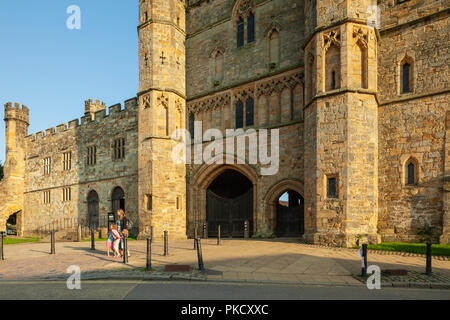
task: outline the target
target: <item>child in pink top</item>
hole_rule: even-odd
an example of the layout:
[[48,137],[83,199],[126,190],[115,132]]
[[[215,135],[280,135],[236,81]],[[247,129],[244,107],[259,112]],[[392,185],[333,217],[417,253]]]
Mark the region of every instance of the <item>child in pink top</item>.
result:
[[111,227],[111,231],[114,239],[113,244],[114,253],[114,257],[117,258],[121,257],[120,253],[119,252],[119,246],[121,238],[121,237],[118,231],[117,230],[117,226],[116,224],[112,224]]

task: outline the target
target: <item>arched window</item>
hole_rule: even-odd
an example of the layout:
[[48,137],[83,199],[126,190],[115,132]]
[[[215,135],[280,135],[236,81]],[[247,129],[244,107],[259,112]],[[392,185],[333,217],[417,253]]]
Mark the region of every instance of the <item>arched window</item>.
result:
[[254,125],[254,101],[252,98],[248,98],[246,102],[246,126],[249,127]]
[[243,102],[239,100],[236,104],[236,129],[241,128],[243,128],[243,123],[244,113],[243,106]]
[[273,69],[279,64],[280,58],[279,60],[280,50],[280,41],[279,32],[275,29],[274,28],[269,35],[269,57],[270,61],[269,61],[271,69]]
[[417,185],[418,181],[418,164],[417,160],[411,157],[405,164],[404,173],[405,171],[405,185],[414,186],[412,185]]
[[214,55],[214,84],[215,86],[219,84],[223,80],[223,76],[224,68],[223,70],[224,61],[224,57],[222,51],[219,49],[218,48]]
[[327,91],[341,88],[340,87],[340,47],[339,47],[333,43],[327,51],[325,59],[326,78],[325,79],[325,90]]
[[244,45],[244,21],[242,17],[240,17],[237,26],[237,46],[238,48]]
[[407,169],[407,184],[410,185],[414,185],[415,183],[415,165],[413,163],[409,163]]
[[189,130],[191,137],[191,139],[194,139],[195,129],[194,131],[195,127],[195,116],[193,112],[191,112],[189,116]]
[[414,63],[413,58],[406,55],[400,63],[400,92],[401,94],[413,92],[414,85],[413,81],[414,79],[413,75]]
[[255,39],[255,18],[253,13],[250,13],[250,14],[247,19],[247,43],[250,43],[254,41]]
[[402,69],[402,93],[405,93],[410,92],[410,64],[406,62],[406,63],[403,64]]

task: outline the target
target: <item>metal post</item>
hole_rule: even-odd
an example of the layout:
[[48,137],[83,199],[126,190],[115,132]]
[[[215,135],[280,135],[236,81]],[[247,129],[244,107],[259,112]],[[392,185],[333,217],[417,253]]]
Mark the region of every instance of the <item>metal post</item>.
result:
[[218,228],[218,232],[217,245],[221,245],[221,225],[219,225]]
[[168,254],[168,231],[164,231],[164,256],[168,256],[169,252]]
[[56,254],[55,249],[55,231],[53,231],[55,230],[51,231],[51,253],[49,254],[54,255]]
[[146,268],[148,271],[151,270],[151,250],[152,240],[151,238],[147,238],[147,255],[146,264]]
[[5,260],[4,255],[3,246],[4,232],[0,232],[0,260]]
[[206,223],[204,223],[203,228],[203,235],[204,239],[208,239],[208,224]]
[[94,231],[95,230],[91,229],[91,250],[95,251],[95,236]]
[[197,252],[198,258],[199,270],[202,271],[204,270],[203,258],[202,257],[201,241],[199,238],[195,240],[197,243]]
[[194,250],[197,250],[197,244],[196,240],[198,239],[198,227],[199,226],[195,225],[194,234]]
[[429,242],[427,242],[426,259],[426,275],[431,275],[432,273],[432,244]]
[[367,274],[367,256],[368,244],[363,244],[362,246],[363,264],[364,266],[362,268],[362,276],[366,276]]
[[249,238],[249,221],[247,220],[245,220],[244,225],[244,238],[247,239]]
[[128,250],[127,237],[125,234],[123,237],[123,263],[126,264],[128,263]]
[[152,243],[153,243],[154,235],[154,228],[155,227],[151,226],[150,231],[150,238]]

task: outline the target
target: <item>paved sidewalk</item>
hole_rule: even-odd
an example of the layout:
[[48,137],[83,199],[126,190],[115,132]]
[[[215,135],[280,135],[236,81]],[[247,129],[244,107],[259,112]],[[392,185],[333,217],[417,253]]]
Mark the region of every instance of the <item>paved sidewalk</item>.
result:
[[[324,248],[301,244],[294,240],[223,240],[221,246],[217,246],[215,239],[202,240],[203,257],[207,273],[203,274],[197,271],[197,255],[193,248],[193,240],[169,242],[169,256],[163,256],[163,243],[155,242],[152,247],[152,265],[154,270],[150,273],[144,271],[146,260],[146,241],[129,241],[131,257],[128,264],[124,265],[120,260],[105,256],[105,242],[96,242],[97,251],[90,251],[90,242],[56,243],[56,256],[49,255],[51,244],[43,243],[12,245],[5,246],[5,261],[0,261],[0,280],[18,280],[59,279],[68,277],[66,271],[69,266],[76,265],[82,269],[82,279],[117,278],[146,279],[167,279],[224,281],[278,283],[345,285],[363,286],[363,284],[352,276],[361,273],[361,261],[356,250],[333,248]],[[383,269],[405,269],[418,273],[423,273],[425,269],[425,258],[394,255],[371,254],[368,256],[369,265],[376,264]],[[433,271],[437,273],[444,279],[450,279],[450,261],[437,260],[433,259]],[[164,266],[172,264],[191,265],[194,271],[190,273],[163,273]]]

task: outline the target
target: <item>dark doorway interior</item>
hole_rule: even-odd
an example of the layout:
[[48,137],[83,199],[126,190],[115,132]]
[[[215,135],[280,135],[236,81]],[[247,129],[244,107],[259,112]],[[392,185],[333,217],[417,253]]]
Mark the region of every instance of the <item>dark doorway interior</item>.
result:
[[6,229],[7,235],[17,235],[17,212],[13,214],[9,216],[9,217],[6,224]]
[[213,181],[207,190],[207,210],[208,236],[213,237],[217,236],[218,227],[220,224],[222,236],[227,237],[244,237],[244,227],[245,221],[249,221],[249,234],[252,235],[253,229],[253,186],[250,180],[242,174],[233,170],[226,170]]
[[112,197],[112,212],[115,214],[117,214],[117,210],[121,209],[125,211],[125,197],[123,189],[119,187],[117,187],[113,190]]
[[88,198],[88,219],[89,227],[94,229],[98,227],[99,225],[99,199],[98,195],[96,191],[93,190],[89,193]]
[[276,205],[277,211],[276,229],[276,233],[277,237],[298,237],[304,234],[304,200],[301,195],[294,191],[288,191],[280,197]]

